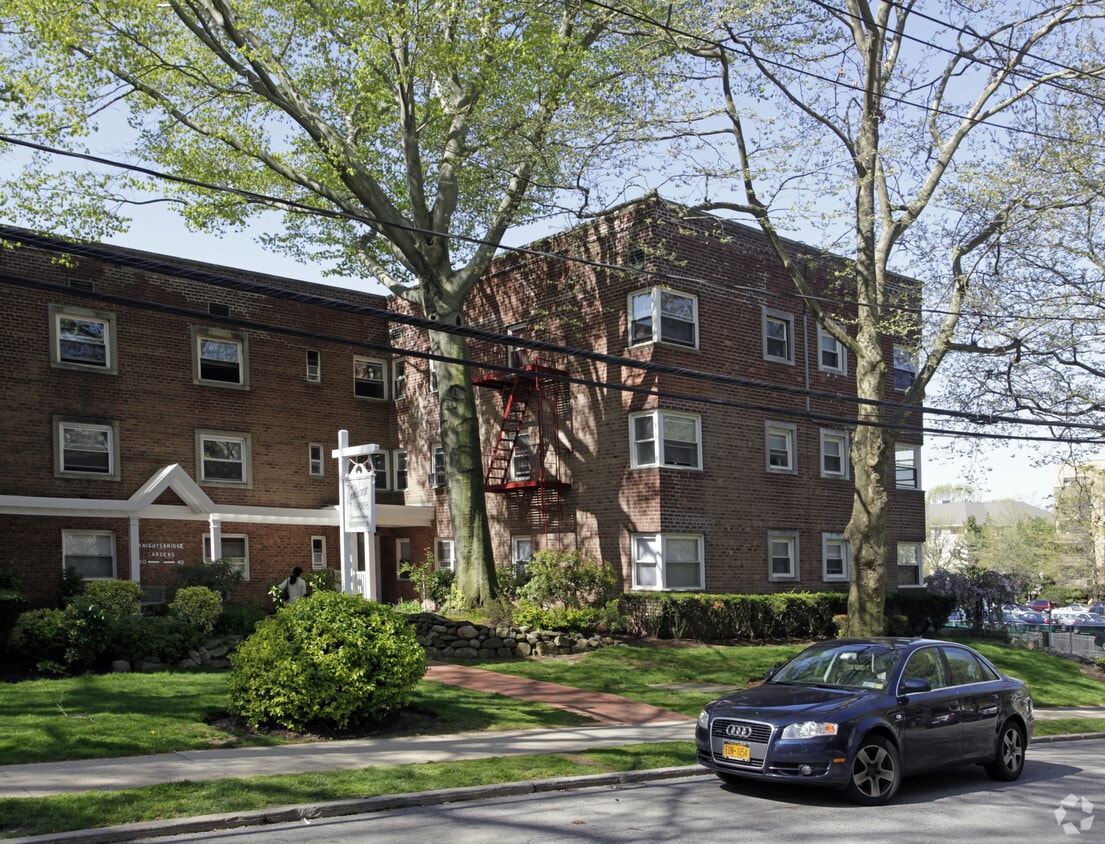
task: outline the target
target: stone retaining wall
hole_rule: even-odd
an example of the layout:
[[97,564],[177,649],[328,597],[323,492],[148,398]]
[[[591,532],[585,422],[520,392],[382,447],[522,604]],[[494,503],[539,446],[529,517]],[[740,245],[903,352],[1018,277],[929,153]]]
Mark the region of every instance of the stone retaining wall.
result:
[[449,619],[435,613],[423,612],[408,616],[416,631],[419,640],[430,656],[438,655],[453,658],[493,658],[564,655],[586,652],[618,643],[613,638],[537,630],[523,626],[489,626]]

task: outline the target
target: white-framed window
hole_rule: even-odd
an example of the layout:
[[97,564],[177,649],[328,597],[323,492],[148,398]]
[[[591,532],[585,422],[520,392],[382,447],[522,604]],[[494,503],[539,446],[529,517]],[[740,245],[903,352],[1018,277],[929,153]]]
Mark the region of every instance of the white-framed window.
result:
[[309,475],[315,477],[320,477],[324,476],[324,465],[325,465],[323,445],[318,443],[311,443],[309,446]]
[[446,487],[446,473],[444,451],[442,445],[435,445],[432,450],[431,461],[431,471],[429,472],[427,482],[429,487],[435,489],[440,489]]
[[899,588],[924,586],[923,563],[923,556],[924,546],[922,542],[898,542],[897,547],[898,581]]
[[454,540],[450,538],[436,538],[434,543],[436,566],[437,569],[446,569],[455,570],[455,547]]
[[[507,366],[518,368],[525,366],[531,362],[532,352],[529,348],[507,345],[506,350]],[[524,323],[518,323],[506,327],[505,332],[508,336],[531,339],[528,325]]]
[[833,374],[842,375],[847,375],[847,352],[844,346],[822,326],[818,325],[818,368],[822,371]]
[[518,536],[511,539],[511,554],[512,566],[515,576],[520,578],[525,576],[528,563],[532,559],[534,549],[532,537],[526,536]]
[[820,431],[821,477],[844,478],[849,477],[849,438],[846,431],[824,429]]
[[248,485],[252,483],[250,450],[252,436],[247,433],[215,431],[211,430],[198,430],[196,434],[197,464],[200,469],[200,482],[205,483]]
[[509,479],[513,481],[527,481],[533,478],[532,454],[529,433],[525,431],[517,431],[514,436],[514,440],[509,471]]
[[120,476],[118,459],[119,451],[119,422],[114,420],[87,420],[62,417],[54,417],[53,428],[55,460],[54,473],[56,477],[76,476],[83,477],[95,477],[118,480]]
[[768,531],[768,567],[769,581],[798,580],[798,563],[799,539],[796,531]]
[[390,480],[388,460],[388,452],[384,451],[381,451],[370,454],[371,464],[374,471],[375,488],[379,491],[388,489]]
[[[248,581],[250,577],[248,545],[248,536],[243,534],[221,534],[221,558],[228,560],[234,568],[242,573],[244,579]],[[204,562],[209,563],[213,562],[210,533],[203,533],[203,548]]]
[[895,465],[896,487],[902,489],[921,489],[920,465],[920,447],[914,445],[896,444],[895,449]]
[[394,489],[398,491],[402,491],[407,489],[408,479],[408,452],[402,449],[398,449],[393,452],[394,480]]
[[794,324],[794,316],[784,312],[763,308],[763,355],[765,359],[793,364],[795,357]]
[[411,581],[411,574],[409,570],[404,571],[404,567],[411,562],[411,540],[408,538],[396,538],[396,574],[397,580],[404,581]]
[[194,326],[191,330],[193,341],[193,381],[198,384],[240,387],[248,387],[248,347],[246,335],[221,329],[208,329]]
[[354,379],[354,395],[361,398],[387,399],[386,374],[386,365],[384,361],[358,357],[354,357],[353,361]]
[[893,381],[894,389],[900,391],[907,391],[915,381],[917,368],[914,351],[904,346],[895,345],[893,351]]
[[797,470],[796,459],[796,448],[797,426],[793,423],[788,423],[768,421],[765,425],[766,470],[770,472],[795,474]]
[[433,359],[428,359],[428,382],[429,392],[434,393],[438,393],[438,376],[437,361]]
[[701,423],[699,415],[658,410],[630,414],[631,468],[664,467],[694,469],[702,469]]
[[629,346],[636,346],[651,343],[664,343],[690,348],[698,348],[698,317],[696,296],[658,287],[631,293],[628,298],[629,328]]
[[312,570],[321,570],[327,567],[326,537],[321,535],[311,536],[311,554]]
[[117,373],[117,356],[115,344],[116,330],[116,318],[113,313],[82,308],[50,305],[51,362],[53,366],[105,372],[113,374]]
[[632,534],[633,589],[664,591],[704,589],[704,537],[699,534],[684,534],[661,533],[657,534]]
[[823,579],[827,582],[835,582],[848,581],[850,577],[850,544],[842,534],[828,533],[822,533],[822,553]]
[[308,349],[306,352],[306,381],[313,383],[321,383],[321,355],[319,351]]
[[117,577],[115,534],[111,531],[92,531],[62,530],[63,548],[63,570],[73,568],[87,580],[98,580],[113,579]]
[[406,394],[406,361],[402,358],[397,358],[392,361],[393,387],[393,398],[396,400],[403,399]]

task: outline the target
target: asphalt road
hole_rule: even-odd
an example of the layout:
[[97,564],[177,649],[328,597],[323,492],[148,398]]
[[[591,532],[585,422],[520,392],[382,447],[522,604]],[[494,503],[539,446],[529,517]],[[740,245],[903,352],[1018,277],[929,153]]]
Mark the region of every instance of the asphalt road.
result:
[[223,844],[275,844],[281,842],[404,844],[425,841],[471,844],[541,842],[763,842],[920,842],[1038,841],[1105,842],[1105,740],[1090,740],[1032,745],[1023,777],[1013,784],[995,783],[977,766],[907,779],[893,805],[866,809],[845,802],[835,792],[760,784],[729,786],[710,776],[473,801],[158,839],[162,842],[219,842]]

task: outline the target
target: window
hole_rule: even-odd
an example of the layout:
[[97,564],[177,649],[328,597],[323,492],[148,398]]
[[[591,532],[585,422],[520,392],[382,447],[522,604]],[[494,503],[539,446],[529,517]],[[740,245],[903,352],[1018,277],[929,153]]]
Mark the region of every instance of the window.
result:
[[407,466],[408,454],[406,450],[395,450],[393,453],[393,459],[395,476],[394,479],[394,489],[400,491],[407,490],[407,476],[408,468]]
[[309,473],[311,476],[320,477],[324,475],[324,453],[322,444],[313,443],[309,445]]
[[197,463],[200,468],[200,482],[250,485],[252,481],[250,469],[250,435],[246,434],[210,431],[198,431],[196,436],[197,444]]
[[818,330],[818,366],[820,370],[829,373],[843,375],[847,375],[847,361],[846,350],[840,342],[819,325]]
[[940,658],[939,653],[936,648],[924,648],[914,653],[910,658],[902,674],[902,680],[909,679],[923,680],[929,683],[932,689],[939,689],[948,686],[943,662]]
[[408,538],[396,538],[396,565],[397,579],[401,581],[411,581],[411,573],[408,567],[411,562],[411,540]]
[[848,436],[846,432],[842,431],[822,429],[820,433],[821,437],[821,477],[847,478],[849,473]]
[[354,357],[354,396],[365,398],[386,399],[386,368],[383,361]]
[[196,383],[248,387],[248,351],[245,336],[219,329],[210,329],[192,328],[194,356],[193,378]]
[[73,568],[88,580],[116,579],[116,554],[114,533],[109,531],[74,531],[66,530],[62,532],[63,544],[63,569]]
[[898,581],[899,588],[910,587],[919,587],[924,585],[922,565],[923,543],[917,542],[899,542],[897,547]]
[[[233,568],[241,572],[245,580],[249,580],[248,536],[242,535],[221,534],[221,558],[229,561]],[[209,533],[204,533],[203,538],[203,547],[204,563],[213,563],[211,548],[211,538]]]
[[628,306],[629,316],[629,346],[661,342],[691,348],[698,348],[698,334],[697,297],[656,287],[630,294]]
[[514,436],[514,441],[509,474],[512,481],[526,481],[532,479],[531,449],[529,436],[528,432],[518,431]]
[[120,477],[118,462],[119,423],[111,420],[82,420],[54,417],[54,430],[55,476],[94,476],[116,480]]
[[311,557],[313,570],[321,570],[327,568],[326,540],[326,536],[311,536]]
[[320,383],[321,379],[321,356],[319,351],[315,350],[306,350],[306,381],[313,383]]
[[827,533],[822,535],[823,579],[827,582],[849,581],[850,577],[850,546],[848,542],[842,535]]
[[702,535],[659,534],[636,534],[632,535],[633,588],[645,590],[691,590],[704,588],[704,544]]
[[796,456],[795,452],[796,432],[796,425],[789,423],[767,422],[765,426],[766,438],[766,471],[771,472],[792,474],[796,472]]
[[533,555],[533,542],[531,537],[513,537],[511,541],[511,556],[514,575],[519,578],[525,577],[526,572],[526,568]]
[[443,488],[446,484],[446,476],[444,451],[442,446],[437,445],[433,447],[432,456],[432,468],[428,475],[427,484],[432,488]]
[[438,382],[437,361],[432,359],[428,360],[428,377],[429,391],[432,393],[438,393]]
[[400,358],[392,361],[393,385],[393,396],[396,401],[405,397],[405,385],[406,379],[405,368],[405,360]]
[[994,681],[1000,679],[990,668],[979,661],[975,655],[964,649],[952,647],[944,647],[943,651],[946,658],[950,676],[950,685],[955,686]]
[[631,463],[633,469],[658,466],[700,469],[702,464],[701,445],[700,416],[695,415],[661,411],[648,412],[630,415]]
[[893,352],[893,381],[895,390],[904,391],[908,390],[914,382],[916,374],[916,365],[913,352],[905,347],[895,345]]
[[[530,363],[533,352],[529,349],[522,347],[508,345],[506,348],[507,358],[506,362],[508,366],[518,368],[525,366]],[[524,323],[508,326],[504,332],[509,336],[530,339],[528,326]]]
[[384,451],[374,452],[369,456],[374,473],[375,487],[378,490],[388,490],[389,478],[388,453]]
[[115,314],[79,308],[63,308],[51,305],[51,363],[55,366],[117,373],[117,360],[115,346]]
[[920,468],[920,450],[919,446],[901,445],[895,445],[895,463],[896,487],[904,489],[921,489]]
[[763,354],[766,359],[789,363],[794,363],[794,319],[792,315],[764,308],[763,313]]
[[768,537],[769,545],[769,580],[775,581],[782,580],[798,580],[798,536],[796,532],[786,531],[769,531]]
[[435,557],[437,569],[455,569],[454,542],[452,539],[444,538],[439,538],[435,540]]

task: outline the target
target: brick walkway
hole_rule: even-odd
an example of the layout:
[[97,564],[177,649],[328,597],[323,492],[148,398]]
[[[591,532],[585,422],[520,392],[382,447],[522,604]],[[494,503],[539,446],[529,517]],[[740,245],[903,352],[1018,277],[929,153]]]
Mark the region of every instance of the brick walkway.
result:
[[638,725],[693,720],[690,716],[627,699],[617,695],[584,690],[549,682],[539,681],[453,664],[432,662],[424,678],[445,684],[537,702],[541,702],[582,715],[604,724],[617,725]]

